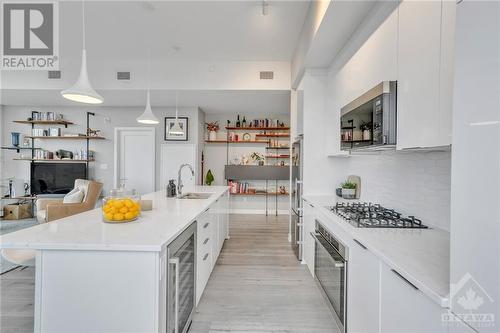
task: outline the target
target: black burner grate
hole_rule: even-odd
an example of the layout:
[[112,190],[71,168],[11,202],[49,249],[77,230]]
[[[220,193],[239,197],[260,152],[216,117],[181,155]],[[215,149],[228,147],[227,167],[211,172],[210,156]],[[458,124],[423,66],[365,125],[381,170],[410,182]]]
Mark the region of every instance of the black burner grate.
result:
[[379,204],[375,204],[362,202],[355,202],[351,203],[339,202],[334,206],[330,207],[331,211],[358,227],[373,228],[427,228],[420,219],[418,219],[413,216],[404,217],[399,213],[391,209],[383,207]]

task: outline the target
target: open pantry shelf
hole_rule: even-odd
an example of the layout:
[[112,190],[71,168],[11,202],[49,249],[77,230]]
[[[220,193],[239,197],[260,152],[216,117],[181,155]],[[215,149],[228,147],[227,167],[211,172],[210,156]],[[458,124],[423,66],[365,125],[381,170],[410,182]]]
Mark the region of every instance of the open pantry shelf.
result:
[[266,196],[266,194],[269,196],[288,196],[289,194],[288,192],[284,193],[270,192],[264,193],[261,192],[257,193],[230,193],[231,196]]
[[207,140],[204,142],[209,143],[219,143],[238,144],[250,144],[254,143],[263,144],[268,144],[269,142],[270,141],[260,140],[241,140],[237,141],[219,140]]
[[69,125],[74,125],[74,123],[72,122],[67,121],[63,120],[43,121],[39,120],[17,120],[13,122],[16,123],[23,124],[42,125],[63,125],[66,127]]
[[25,138],[34,139],[48,139],[67,140],[88,140],[86,139],[93,140],[105,140],[105,138],[104,137],[96,136],[25,136]]
[[288,130],[291,128],[289,127],[225,127],[226,130]]
[[25,161],[41,162],[60,163],[82,163],[93,162],[96,161],[92,159],[88,160],[67,159],[41,159],[23,158],[15,158],[12,160]]

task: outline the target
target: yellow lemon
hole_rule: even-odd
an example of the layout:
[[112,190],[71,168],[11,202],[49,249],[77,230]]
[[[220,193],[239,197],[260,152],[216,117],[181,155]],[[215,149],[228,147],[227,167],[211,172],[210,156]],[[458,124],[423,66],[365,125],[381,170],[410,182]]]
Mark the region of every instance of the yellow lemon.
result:
[[120,208],[119,212],[123,214],[124,214],[128,213],[129,209],[128,208],[124,206],[125,207]]
[[114,216],[113,214],[107,213],[104,215],[106,220],[112,221]]
[[117,213],[113,215],[113,220],[118,221],[122,221],[124,218],[124,214],[120,213]]
[[120,200],[115,200],[117,201],[113,202],[113,207],[117,209],[119,209],[123,207],[123,202]]
[[137,211],[141,211],[141,206],[139,202],[135,202],[135,207]]
[[136,214],[132,212],[129,212],[125,214],[125,219],[130,220],[135,218],[136,216]]
[[130,208],[134,207],[134,202],[130,199],[125,199],[124,203],[126,207],[130,209]]

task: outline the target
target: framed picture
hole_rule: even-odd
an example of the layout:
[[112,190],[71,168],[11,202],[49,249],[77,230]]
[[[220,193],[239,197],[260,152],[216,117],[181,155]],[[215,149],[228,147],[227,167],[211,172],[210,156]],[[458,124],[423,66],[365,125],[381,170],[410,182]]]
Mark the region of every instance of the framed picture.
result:
[[188,117],[178,117],[179,124],[182,130],[183,128],[184,131],[184,135],[170,134],[169,131],[173,126],[175,122],[175,117],[165,117],[165,136],[164,134],[165,141],[188,141]]

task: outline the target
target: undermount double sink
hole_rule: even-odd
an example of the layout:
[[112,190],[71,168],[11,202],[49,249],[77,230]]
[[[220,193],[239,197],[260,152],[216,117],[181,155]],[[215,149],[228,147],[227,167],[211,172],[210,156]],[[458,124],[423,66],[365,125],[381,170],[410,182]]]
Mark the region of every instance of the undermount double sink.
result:
[[178,197],[176,198],[180,199],[207,199],[214,193],[203,193],[190,192],[182,194]]

